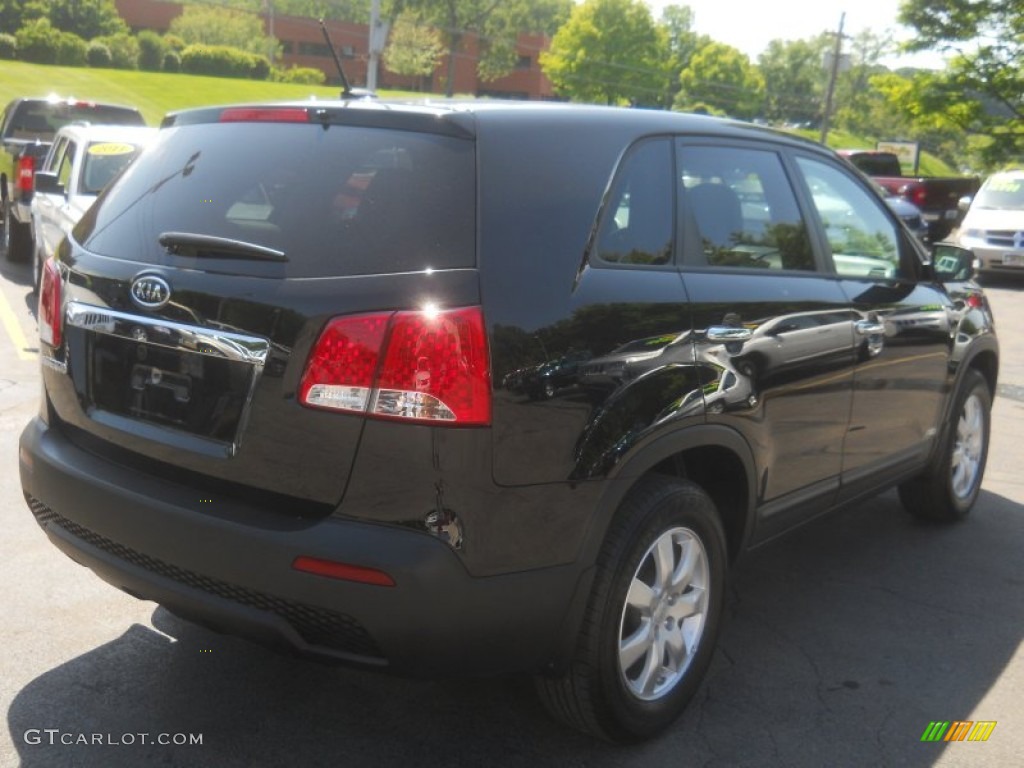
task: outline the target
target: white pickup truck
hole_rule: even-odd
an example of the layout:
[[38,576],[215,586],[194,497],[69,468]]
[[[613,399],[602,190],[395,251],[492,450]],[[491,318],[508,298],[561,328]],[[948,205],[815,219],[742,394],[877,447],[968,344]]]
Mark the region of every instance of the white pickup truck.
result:
[[33,264],[33,285],[38,288],[42,265],[55,251],[62,238],[67,235],[104,188],[142,151],[156,133],[154,128],[105,125],[71,124],[59,129],[42,165],[35,175],[35,194],[31,203],[32,239],[34,243]]

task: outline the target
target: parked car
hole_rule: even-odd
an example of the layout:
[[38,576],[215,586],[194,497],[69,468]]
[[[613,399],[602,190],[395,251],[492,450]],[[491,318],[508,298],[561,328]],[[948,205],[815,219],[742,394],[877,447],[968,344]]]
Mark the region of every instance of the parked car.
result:
[[37,166],[45,157],[56,132],[61,126],[78,121],[140,126],[145,124],[142,116],[136,108],[72,99],[50,98],[18,98],[9,103],[0,116],[0,225],[2,229],[0,243],[9,261],[28,261],[33,251],[30,208],[34,186],[34,174]]
[[889,152],[865,150],[840,150],[839,153],[893,195],[904,198],[919,208],[928,227],[928,238],[932,242],[943,240],[956,226],[960,218],[958,202],[964,195],[972,195],[979,189],[980,179],[976,177],[942,177],[904,176],[898,156]]
[[[115,586],[214,629],[369,668],[420,675],[531,673],[550,712],[575,727],[616,742],[648,738],[670,726],[700,687],[722,622],[728,564],[737,556],[820,514],[895,486],[910,514],[947,522],[969,515],[984,475],[999,349],[988,304],[971,280],[972,254],[946,246],[936,264],[859,174],[821,145],[740,122],[650,110],[489,102],[438,104],[319,102],[203,108],[169,115],[153,144],[102,194],[43,267],[39,314],[43,404],[20,438],[21,483],[30,510],[55,546]],[[593,390],[567,386],[538,401],[517,393],[520,378],[574,350],[591,350],[599,359],[578,362],[577,376],[604,376]],[[779,317],[803,318],[823,312],[797,341],[780,332],[761,343],[755,332]],[[746,345],[771,349],[760,366],[743,357]],[[650,355],[622,350],[629,339],[642,340]]]
[[1017,271],[1024,267],[1024,170],[1012,170],[994,174],[986,179],[976,197],[965,202],[966,214],[956,236],[956,242],[975,253],[982,271]]
[[880,185],[876,185],[886,202],[896,215],[902,220],[909,230],[926,244],[931,242],[929,226],[921,210],[907,199],[894,194]]
[[42,265],[49,256],[53,255],[60,240],[67,235],[104,188],[143,150],[156,133],[156,129],[143,127],[75,124],[65,126],[58,130],[47,154],[35,176],[35,190],[31,204],[33,253],[33,285],[38,288]]

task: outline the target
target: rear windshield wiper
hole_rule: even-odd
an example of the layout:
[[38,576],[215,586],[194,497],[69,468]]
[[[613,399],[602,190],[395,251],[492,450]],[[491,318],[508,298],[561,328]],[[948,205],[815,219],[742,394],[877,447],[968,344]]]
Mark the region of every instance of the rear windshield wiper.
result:
[[178,232],[164,232],[159,235],[158,240],[161,245],[176,255],[211,258],[228,258],[283,262],[287,262],[288,258],[283,251],[244,241],[201,234]]

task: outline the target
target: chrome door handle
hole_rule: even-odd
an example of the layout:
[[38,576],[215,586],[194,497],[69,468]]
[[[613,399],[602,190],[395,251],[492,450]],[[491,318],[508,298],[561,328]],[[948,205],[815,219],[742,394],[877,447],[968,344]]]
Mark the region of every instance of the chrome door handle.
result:
[[864,336],[879,335],[884,334],[885,328],[883,323],[864,320],[855,322],[855,329],[858,334]]
[[752,338],[752,332],[749,328],[722,326],[712,326],[707,328],[706,336],[709,341],[724,342],[739,342],[746,341]]

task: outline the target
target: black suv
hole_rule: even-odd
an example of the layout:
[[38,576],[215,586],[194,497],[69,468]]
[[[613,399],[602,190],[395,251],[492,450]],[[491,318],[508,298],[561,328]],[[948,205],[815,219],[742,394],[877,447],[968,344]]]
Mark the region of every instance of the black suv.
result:
[[[543,700],[564,721],[612,740],[644,739],[669,725],[692,697],[710,660],[722,618],[727,565],[737,554],[821,513],[894,486],[913,515],[944,520],[962,519],[976,500],[984,468],[999,354],[989,307],[971,279],[971,253],[940,247],[933,262],[866,181],[830,152],[815,144],[745,124],[649,110],[502,104],[307,103],[198,109],[168,116],[153,146],[100,197],[45,267],[39,305],[45,397],[20,442],[21,479],[30,509],[56,546],[115,586],[204,625],[318,656],[414,674],[534,672]],[[516,382],[547,361],[577,358],[574,380],[537,398]]]

